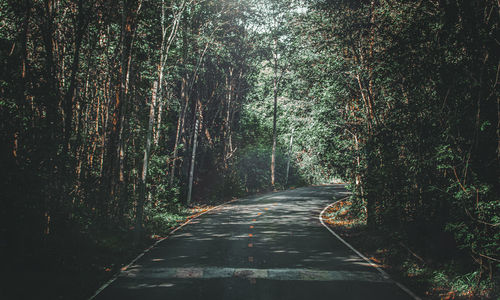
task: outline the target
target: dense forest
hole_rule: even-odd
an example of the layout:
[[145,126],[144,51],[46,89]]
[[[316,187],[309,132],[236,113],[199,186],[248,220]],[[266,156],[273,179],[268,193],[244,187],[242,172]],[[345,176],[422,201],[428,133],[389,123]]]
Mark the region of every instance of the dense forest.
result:
[[418,249],[421,256],[459,270],[458,278],[467,278],[468,289],[498,289],[500,262],[500,5],[498,1],[438,0],[404,1],[382,0],[127,0],[0,0],[0,148],[2,207],[0,218],[1,249],[15,264],[43,261],[57,269],[76,264],[84,255],[115,246],[119,241],[141,246],[149,236],[165,234],[185,208],[193,204],[210,204],[256,192],[283,189],[296,186],[344,181],[350,183],[354,211],[369,227],[388,232],[394,239]]

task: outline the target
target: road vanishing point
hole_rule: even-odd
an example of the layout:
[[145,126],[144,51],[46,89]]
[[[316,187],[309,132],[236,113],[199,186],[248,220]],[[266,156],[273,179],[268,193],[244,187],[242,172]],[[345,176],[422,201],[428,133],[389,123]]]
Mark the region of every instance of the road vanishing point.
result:
[[241,199],[215,209],[192,221],[151,249],[102,289],[94,298],[98,300],[111,299],[183,299],[232,299],[236,300],[253,299],[364,299],[403,300],[416,298],[355,252],[323,226],[318,216],[326,206],[348,194],[343,185],[333,185],[301,188]]

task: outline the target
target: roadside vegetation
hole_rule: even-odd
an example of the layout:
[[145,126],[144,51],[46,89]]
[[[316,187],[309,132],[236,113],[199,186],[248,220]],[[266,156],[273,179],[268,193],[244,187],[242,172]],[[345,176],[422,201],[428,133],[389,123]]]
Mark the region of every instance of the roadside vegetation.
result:
[[465,253],[442,254],[430,253],[428,245],[412,243],[409,239],[403,240],[401,232],[379,228],[375,229],[367,227],[366,214],[359,214],[350,199],[344,199],[329,207],[322,216],[323,221],[338,234],[374,263],[385,270],[394,279],[402,283],[420,296],[426,299],[496,299],[498,292],[497,276],[490,279],[478,280],[478,271],[473,263],[464,263],[466,260]]

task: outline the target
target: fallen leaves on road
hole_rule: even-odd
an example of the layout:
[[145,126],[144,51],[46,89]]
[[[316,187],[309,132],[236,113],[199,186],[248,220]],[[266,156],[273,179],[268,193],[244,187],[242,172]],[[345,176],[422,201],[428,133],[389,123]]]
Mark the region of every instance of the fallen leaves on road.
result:
[[[185,218],[175,221],[182,224],[189,221],[189,220],[193,219],[210,210],[216,207],[212,205],[202,205],[198,206],[195,206],[189,209],[191,214]],[[172,229],[176,227],[176,226],[172,227],[170,228]]]
[[151,234],[151,239],[156,240],[164,239],[162,238],[164,237],[154,234],[152,236]]
[[330,225],[337,226],[351,227],[359,223],[358,219],[349,214],[349,208],[352,204],[352,202],[348,200],[345,200],[334,203],[336,204],[332,205],[323,213],[322,218],[324,222]]

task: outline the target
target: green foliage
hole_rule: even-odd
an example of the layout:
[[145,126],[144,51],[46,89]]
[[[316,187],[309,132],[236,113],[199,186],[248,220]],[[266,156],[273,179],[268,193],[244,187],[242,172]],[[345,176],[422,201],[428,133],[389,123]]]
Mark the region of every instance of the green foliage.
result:
[[[338,174],[350,182],[357,199],[355,206],[365,205],[370,226],[398,231],[399,238],[416,245],[432,240],[441,241],[438,247],[430,244],[422,250],[428,258],[448,262],[459,259],[468,267],[456,276],[457,289],[462,290],[488,282],[498,273],[499,247],[499,192],[498,125],[498,108],[499,94],[496,82],[500,52],[491,40],[498,30],[499,18],[498,6],[494,1],[476,2],[462,1],[431,3],[394,2],[310,1],[312,9],[303,22],[303,45],[307,45],[309,53],[297,66],[295,83],[303,84],[298,90],[315,100],[313,110],[327,117],[318,119],[325,128],[326,134],[317,126],[313,132],[318,142],[328,145],[320,151],[330,167],[341,170]],[[465,252],[473,258],[466,263]]]
[[152,200],[147,203],[161,203],[166,209],[171,208],[175,211],[181,206],[181,192],[179,186],[177,185],[170,186],[168,172],[168,161],[172,157],[165,155],[155,155],[150,158],[148,173],[149,182],[146,189],[149,191],[149,198]]
[[145,222],[144,226],[148,233],[155,235],[164,236],[170,232],[171,228],[178,225],[188,217],[191,213],[188,209],[184,208],[179,205],[175,206],[170,205],[168,206],[164,206],[160,205],[156,206],[152,202],[148,202],[145,208]]

